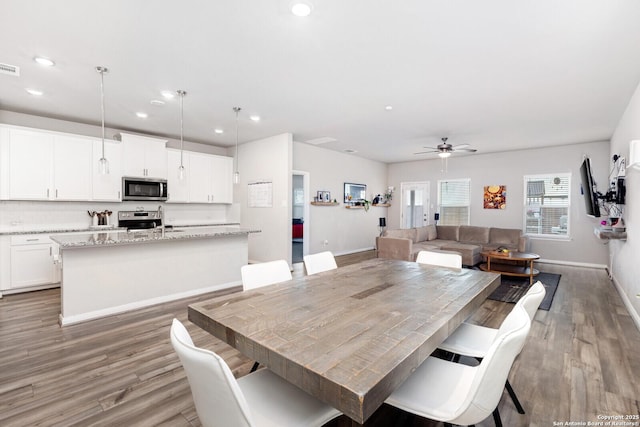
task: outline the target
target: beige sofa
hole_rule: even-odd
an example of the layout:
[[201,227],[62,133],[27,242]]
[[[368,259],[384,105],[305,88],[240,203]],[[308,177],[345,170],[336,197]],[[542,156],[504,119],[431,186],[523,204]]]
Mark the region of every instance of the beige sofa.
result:
[[515,251],[526,252],[528,245],[528,238],[522,234],[521,229],[509,229],[488,227],[466,226],[443,226],[429,225],[429,226],[407,229],[386,230],[381,237],[376,238],[377,253],[379,258],[388,258],[415,261],[418,252],[422,250],[435,250],[454,251],[462,254],[462,264],[468,266],[474,266],[482,261],[481,251],[494,250],[501,246]]

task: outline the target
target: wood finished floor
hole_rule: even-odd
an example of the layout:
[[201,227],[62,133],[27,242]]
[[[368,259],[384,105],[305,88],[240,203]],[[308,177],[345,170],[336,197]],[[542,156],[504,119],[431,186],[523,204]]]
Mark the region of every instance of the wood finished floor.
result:
[[[236,376],[246,375],[253,363],[229,346],[206,333],[186,320],[186,306],[211,295],[156,306],[112,317],[60,328],[57,323],[60,303],[59,289],[4,296],[0,301],[0,426],[152,426],[199,426],[188,384],[169,340],[169,326],[173,316],[185,322],[197,345],[215,351],[225,359]],[[501,398],[500,409],[505,426],[552,426],[554,422],[577,421],[597,421],[597,415],[636,415],[640,413],[640,335],[605,271],[544,264],[543,271],[563,274],[550,312],[538,311],[526,345],[511,371],[510,379],[527,411],[527,415],[519,415],[506,394]],[[407,415],[384,405],[368,422],[366,426],[438,426],[442,424]],[[487,300],[472,321],[496,328],[511,308],[511,304]],[[371,257],[373,252],[338,257],[338,265],[345,265]],[[351,425],[346,419],[337,419],[330,426]],[[489,418],[477,426],[494,426],[493,420]],[[294,275],[304,274],[301,265],[296,264]]]

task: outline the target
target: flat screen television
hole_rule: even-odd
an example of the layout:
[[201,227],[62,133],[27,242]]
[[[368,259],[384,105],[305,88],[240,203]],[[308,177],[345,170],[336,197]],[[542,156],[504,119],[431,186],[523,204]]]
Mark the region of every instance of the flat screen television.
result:
[[594,217],[600,217],[600,212],[597,194],[595,190],[595,185],[591,170],[590,160],[586,156],[580,168],[582,192],[584,198],[587,215]]

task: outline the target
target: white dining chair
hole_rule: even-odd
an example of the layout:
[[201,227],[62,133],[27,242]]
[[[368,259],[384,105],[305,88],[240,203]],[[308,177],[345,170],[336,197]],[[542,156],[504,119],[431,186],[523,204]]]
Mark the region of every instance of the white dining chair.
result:
[[416,260],[417,263],[440,266],[456,268],[462,268],[462,256],[458,253],[439,251],[440,252],[430,251],[419,251]]
[[390,405],[419,416],[450,424],[470,425],[478,423],[488,417],[492,413],[497,426],[502,426],[498,406],[506,380],[515,358],[522,349],[530,328],[531,322],[523,306],[515,307],[506,318],[483,360],[476,366],[470,366],[449,361],[430,356],[411,375],[406,381],[387,398],[386,403]]
[[[467,356],[480,360],[485,357],[492,343],[495,339],[500,330],[463,322],[438,348],[456,355],[453,360],[458,362],[459,356]],[[525,295],[516,303],[514,310],[519,306],[523,308],[532,322],[535,314],[546,293],[544,285],[539,281],[532,285]],[[524,414],[525,412],[514,391],[507,379],[505,386],[517,410],[520,414]]]
[[292,280],[291,272],[288,263],[283,260],[272,261],[245,265],[241,267],[241,275],[243,287],[243,290],[249,290],[265,286],[290,280]]
[[337,266],[334,255],[329,251],[325,251],[320,253],[305,255],[303,258],[306,271],[308,275],[312,275],[318,273],[335,269],[337,269]]
[[325,404],[268,370],[264,369],[237,379],[233,375],[225,361],[214,352],[196,347],[184,325],[174,318],[171,328],[171,342],[185,370],[192,394],[198,416],[202,425],[206,427],[223,426],[247,427],[276,426],[286,427],[313,426],[321,426],[340,415],[339,411]]

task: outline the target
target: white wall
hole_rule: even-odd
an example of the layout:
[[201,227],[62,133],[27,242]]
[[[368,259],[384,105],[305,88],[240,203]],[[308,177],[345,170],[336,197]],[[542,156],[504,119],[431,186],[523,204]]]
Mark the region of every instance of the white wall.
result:
[[[253,233],[249,235],[249,261],[254,262],[262,262],[280,259],[284,259],[291,265],[291,231],[292,215],[291,206],[292,202],[291,193],[292,167],[292,137],[291,133],[287,133],[239,145],[239,161],[238,166],[240,174],[240,182],[234,188],[234,201],[238,206],[240,213],[240,220],[241,226],[261,229],[261,233]],[[272,207],[248,207],[248,183],[266,181],[272,182],[273,192]]]
[[[437,180],[442,179],[471,178],[471,225],[523,229],[524,188],[523,175],[552,173],[571,173],[571,196],[570,225],[571,240],[553,240],[531,239],[530,251],[541,255],[541,259],[545,260],[603,267],[607,260],[607,249],[602,242],[595,238],[592,230],[598,221],[586,216],[584,204],[580,191],[580,178],[579,169],[584,154],[591,158],[595,179],[603,184],[605,191],[609,164],[609,142],[598,142],[562,146],[551,148],[523,150],[498,153],[451,156],[448,161],[447,173],[441,172],[441,160],[437,159],[398,163],[389,165],[389,184],[399,191],[401,182],[430,181],[432,213],[437,210]],[[507,185],[507,208],[503,210],[482,209],[483,191],[485,185]],[[396,201],[390,209],[388,227],[398,228],[400,223],[400,206]],[[393,201],[400,200],[400,195],[396,194]]]
[[[638,262],[640,250],[640,170],[628,169],[626,176],[626,204],[624,208],[623,218],[625,222],[628,237],[626,241],[610,241],[610,266],[613,279],[638,327],[640,329],[640,263]],[[610,157],[617,154],[629,159],[629,142],[640,138],[640,85],[639,85],[625,111],[612,138]]]
[[375,237],[379,234],[378,217],[386,217],[388,208],[371,207],[367,213],[362,209],[349,210],[344,207],[343,201],[344,182],[367,184],[367,197],[370,201],[372,194],[384,193],[387,186],[387,168],[386,164],[294,141],[293,148],[293,166],[295,170],[310,172],[310,192],[307,203],[311,202],[317,191],[331,191],[331,198],[341,203],[337,206],[311,206],[309,218],[305,218],[305,239],[310,241],[309,254],[329,250],[337,255],[372,249],[375,245]]

